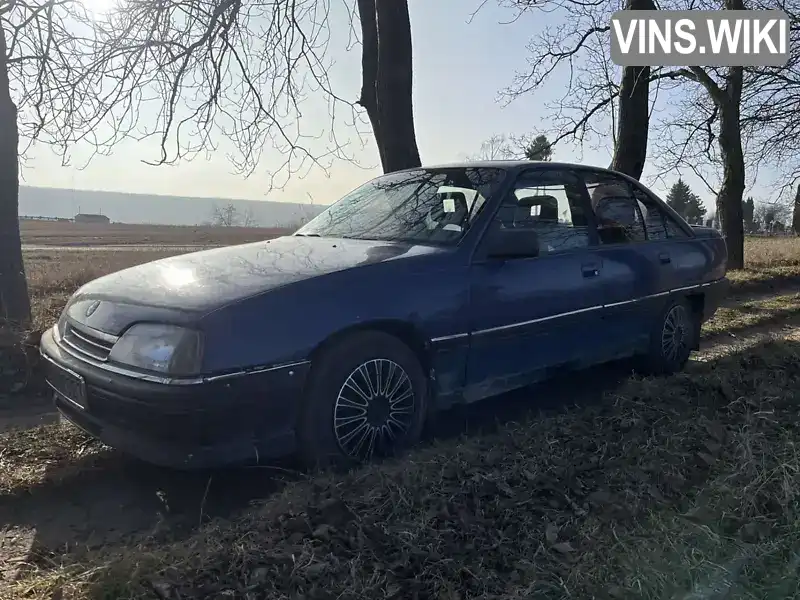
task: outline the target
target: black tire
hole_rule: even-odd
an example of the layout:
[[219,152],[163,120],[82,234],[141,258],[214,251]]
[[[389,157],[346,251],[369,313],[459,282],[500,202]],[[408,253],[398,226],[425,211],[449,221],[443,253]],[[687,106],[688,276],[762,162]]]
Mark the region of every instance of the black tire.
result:
[[308,467],[351,466],[377,458],[400,454],[419,441],[425,421],[428,402],[428,387],[425,373],[413,351],[395,337],[379,331],[364,331],[349,335],[326,349],[314,360],[297,429],[300,457]]
[[640,360],[640,370],[647,374],[656,375],[667,375],[681,371],[685,366],[696,343],[699,332],[698,316],[684,297],[669,302],[655,322],[651,331],[648,351]]

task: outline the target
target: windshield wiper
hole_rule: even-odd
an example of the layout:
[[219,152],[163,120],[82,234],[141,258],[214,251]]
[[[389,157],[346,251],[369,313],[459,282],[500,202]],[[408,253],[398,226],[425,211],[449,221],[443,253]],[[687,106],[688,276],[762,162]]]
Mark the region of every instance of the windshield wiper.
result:
[[294,236],[305,237],[321,237],[321,235],[320,234],[312,233],[295,233]]

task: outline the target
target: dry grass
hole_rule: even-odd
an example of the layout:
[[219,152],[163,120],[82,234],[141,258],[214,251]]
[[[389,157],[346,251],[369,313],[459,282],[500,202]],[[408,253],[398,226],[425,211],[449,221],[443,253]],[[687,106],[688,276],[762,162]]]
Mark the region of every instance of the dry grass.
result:
[[102,444],[76,428],[63,426],[59,424],[50,424],[26,430],[17,430],[0,436],[0,495],[23,492],[45,483],[66,479],[75,474],[75,468],[87,469],[85,463],[78,464],[79,460],[98,454],[104,448]]
[[747,237],[745,251],[748,268],[755,269],[785,266],[795,266],[800,267],[800,237],[787,237]]
[[785,321],[788,319],[800,316],[800,294],[794,293],[741,302],[734,305],[719,308],[713,317],[703,325],[702,337],[706,339],[725,333],[735,335],[742,331]]
[[800,286],[800,237],[747,237],[745,241],[745,269],[727,273],[732,285],[731,293],[735,295],[767,293],[789,286]]
[[524,422],[507,424],[500,432],[419,449],[404,460],[342,474],[321,474],[290,485],[280,494],[230,520],[214,520],[181,542],[159,546],[146,538],[83,555],[76,563],[69,554],[43,556],[5,592],[8,598],[214,598],[292,598],[325,599],[386,598],[722,598],[707,590],[729,587],[727,598],[787,598],[798,594],[797,556],[800,461],[795,444],[800,422],[796,382],[800,376],[800,344],[792,339],[763,344],[713,362],[693,365],[687,373],[665,379],[632,379],[598,405],[555,411]]
[[108,245],[131,244],[166,245],[228,245],[252,242],[273,238],[285,233],[289,230],[278,228],[262,228],[152,225],[126,224],[85,224],[66,222],[32,221],[20,221],[20,227],[23,244],[36,245]]

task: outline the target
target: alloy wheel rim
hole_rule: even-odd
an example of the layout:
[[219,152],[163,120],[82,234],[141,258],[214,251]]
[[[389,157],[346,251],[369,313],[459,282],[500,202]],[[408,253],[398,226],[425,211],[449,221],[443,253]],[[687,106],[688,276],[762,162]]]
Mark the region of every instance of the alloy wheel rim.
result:
[[350,373],[339,391],[334,408],[334,434],[340,450],[351,458],[363,461],[370,460],[373,456],[391,454],[411,428],[416,408],[414,389],[410,378],[404,369],[394,361],[387,359],[372,359],[361,364]]
[[686,350],[688,339],[688,317],[686,309],[681,305],[676,305],[670,309],[666,316],[662,330],[661,343],[663,356],[671,361],[677,359]]

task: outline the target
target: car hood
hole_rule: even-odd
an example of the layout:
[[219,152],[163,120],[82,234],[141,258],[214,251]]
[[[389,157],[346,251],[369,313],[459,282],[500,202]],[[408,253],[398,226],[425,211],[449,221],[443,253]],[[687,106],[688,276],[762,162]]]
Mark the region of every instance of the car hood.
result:
[[209,250],[162,259],[123,270],[91,281],[76,292],[68,308],[68,314],[74,320],[105,330],[99,322],[92,323],[91,315],[97,314],[96,319],[105,320],[102,315],[108,316],[108,304],[122,304],[130,306],[153,307],[185,312],[207,312],[223,305],[302,280],[364,265],[437,253],[443,250],[434,247],[377,241],[287,236],[266,241]]

